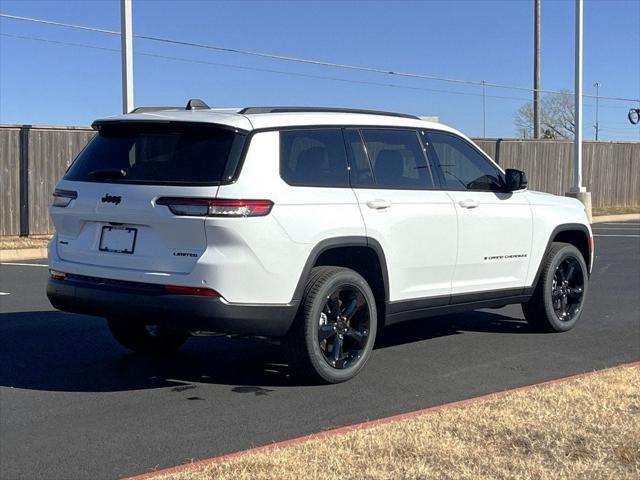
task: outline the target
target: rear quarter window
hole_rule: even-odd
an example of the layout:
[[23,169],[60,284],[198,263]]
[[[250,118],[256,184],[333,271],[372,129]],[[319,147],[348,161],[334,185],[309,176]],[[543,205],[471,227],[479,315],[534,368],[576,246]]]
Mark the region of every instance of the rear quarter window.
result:
[[349,175],[344,142],[341,129],[333,128],[323,128],[321,129],[300,129],[280,131],[280,174],[282,179],[291,186],[331,187],[349,187]]

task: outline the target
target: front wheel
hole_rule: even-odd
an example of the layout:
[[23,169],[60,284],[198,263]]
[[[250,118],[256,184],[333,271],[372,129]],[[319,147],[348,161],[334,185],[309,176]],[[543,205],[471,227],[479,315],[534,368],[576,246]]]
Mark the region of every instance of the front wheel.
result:
[[175,330],[147,322],[137,319],[119,317],[115,318],[113,317],[107,319],[108,326],[115,340],[123,346],[137,353],[154,354],[166,354],[171,353],[178,349],[189,337],[189,332],[182,330]]
[[294,375],[309,380],[330,383],[338,383],[351,379],[361,370],[371,354],[377,331],[377,315],[374,295],[365,279],[355,271],[340,267],[316,267],[310,272],[299,313],[287,339],[290,369]]
[[528,323],[537,330],[549,332],[564,332],[574,327],[582,312],[588,289],[588,270],[584,259],[578,249],[571,244],[556,242],[551,247],[543,262],[544,262],[539,280],[532,297],[528,302],[522,304],[523,312]]

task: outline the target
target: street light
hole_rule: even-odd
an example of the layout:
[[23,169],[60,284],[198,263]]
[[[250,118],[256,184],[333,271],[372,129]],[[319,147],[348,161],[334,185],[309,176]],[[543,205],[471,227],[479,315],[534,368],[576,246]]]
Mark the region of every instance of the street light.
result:
[[129,113],[134,109],[133,72],[133,42],[132,19],[132,0],[120,0],[121,14],[121,45],[122,79],[122,91],[123,113]]
[[588,192],[583,184],[582,157],[582,142],[583,138],[582,117],[583,83],[583,0],[575,0],[575,89],[574,114],[575,128],[574,141],[573,184],[567,195],[581,201],[585,206],[585,210],[590,223],[592,220],[592,209],[591,192]]
[[599,133],[599,123],[598,119],[599,105],[599,88],[603,85],[598,81],[594,83],[594,87],[596,88],[596,112],[595,133],[595,140],[598,141]]

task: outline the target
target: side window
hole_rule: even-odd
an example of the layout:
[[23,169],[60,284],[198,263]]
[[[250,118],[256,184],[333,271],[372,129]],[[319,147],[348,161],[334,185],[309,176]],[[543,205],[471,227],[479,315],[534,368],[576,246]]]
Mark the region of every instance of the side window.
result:
[[350,164],[350,179],[352,187],[374,187],[374,182],[373,173],[358,129],[345,129],[345,137]]
[[436,153],[438,162],[445,181],[444,189],[455,190],[481,190],[498,191],[502,189],[502,181],[500,172],[478,151],[465,141],[451,134],[435,132],[428,132],[428,139]]
[[284,130],[280,132],[280,175],[288,184],[297,186],[336,187],[349,187],[349,175],[343,138],[341,129],[328,128],[324,129],[306,129]]
[[416,131],[399,129],[363,129],[361,131],[372,166],[377,188],[408,189],[426,189],[434,187],[434,183],[432,173],[426,161],[425,153],[419,139]]

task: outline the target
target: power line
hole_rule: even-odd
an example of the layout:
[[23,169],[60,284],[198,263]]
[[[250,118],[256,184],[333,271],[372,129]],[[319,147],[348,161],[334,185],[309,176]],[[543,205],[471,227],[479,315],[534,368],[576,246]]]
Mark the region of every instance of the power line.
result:
[[[402,77],[480,86],[484,85],[482,80],[468,80],[425,74],[403,72],[380,68],[354,65],[283,55],[205,44],[147,35],[135,34],[136,38],[170,44],[238,54],[290,62],[294,62],[311,65],[344,69]],[[120,35],[120,32],[116,31],[29,17],[0,13],[0,17],[15,20],[94,32],[113,35]],[[529,87],[488,82],[484,83],[488,87],[526,91],[534,91]],[[605,99],[630,102],[640,102],[640,99],[600,96],[599,99]],[[572,92],[539,89],[538,92],[566,95],[572,95]],[[583,94],[583,97],[595,98],[594,95]]]
[[[133,54],[149,57],[189,63],[209,65],[242,70],[255,71],[308,78],[343,82],[347,83],[396,88],[431,92],[456,95],[483,97],[482,93],[464,92],[449,90],[434,89],[389,83],[375,82],[370,81],[349,79],[337,77],[310,74],[255,67],[251,67],[179,57],[137,51]],[[116,53],[120,53],[119,49],[98,46],[72,42],[67,42],[29,36],[0,33],[0,36],[19,39],[36,41],[58,45],[86,48]],[[524,97],[517,97],[490,95],[486,95],[487,98],[491,98],[524,101],[529,100]]]

